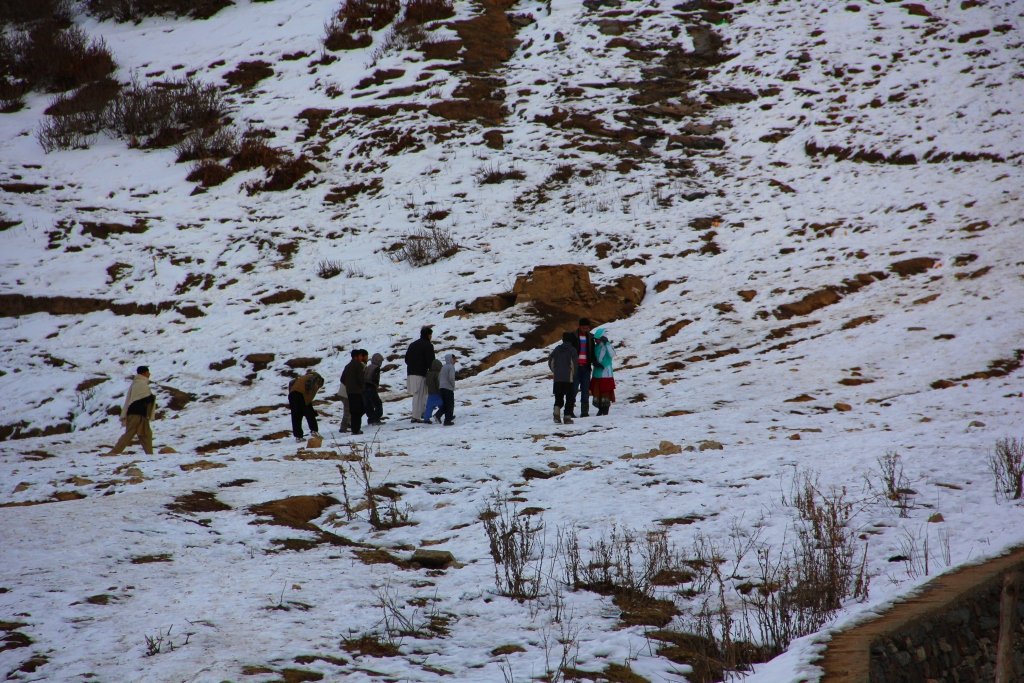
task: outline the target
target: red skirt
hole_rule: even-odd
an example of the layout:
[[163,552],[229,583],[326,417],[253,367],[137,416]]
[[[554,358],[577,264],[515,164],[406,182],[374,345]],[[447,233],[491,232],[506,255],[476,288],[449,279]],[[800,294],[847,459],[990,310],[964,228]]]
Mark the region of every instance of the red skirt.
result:
[[611,402],[615,402],[615,381],[613,377],[592,378],[589,390],[590,395],[596,400],[607,400]]

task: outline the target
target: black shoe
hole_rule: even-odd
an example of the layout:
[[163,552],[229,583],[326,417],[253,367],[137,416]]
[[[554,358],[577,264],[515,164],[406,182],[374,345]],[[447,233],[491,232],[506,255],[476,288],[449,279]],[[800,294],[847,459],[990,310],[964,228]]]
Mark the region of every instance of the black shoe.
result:
[[360,435],[364,433],[360,430],[355,430],[357,431],[351,431],[352,435]]
[[577,416],[571,411],[569,411],[564,414],[565,417],[574,418]]
[[582,418],[584,418],[589,417],[589,413],[587,412],[581,412],[579,417]]
[[442,423],[445,426],[452,426],[454,425],[454,421],[446,421]]

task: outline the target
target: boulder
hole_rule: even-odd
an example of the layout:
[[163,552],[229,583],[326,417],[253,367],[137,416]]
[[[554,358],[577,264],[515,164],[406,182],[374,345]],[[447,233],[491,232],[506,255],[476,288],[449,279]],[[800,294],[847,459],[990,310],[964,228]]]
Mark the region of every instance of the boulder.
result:
[[455,558],[451,552],[442,550],[432,550],[420,548],[415,551],[410,560],[411,563],[419,565],[422,567],[433,569],[444,569],[455,563]]

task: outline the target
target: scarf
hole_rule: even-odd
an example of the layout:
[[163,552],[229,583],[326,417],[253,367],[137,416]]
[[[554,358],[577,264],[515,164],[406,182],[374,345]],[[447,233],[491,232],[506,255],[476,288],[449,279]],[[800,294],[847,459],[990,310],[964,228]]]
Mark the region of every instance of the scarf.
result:
[[126,419],[128,409],[131,404],[138,400],[152,395],[149,378],[142,375],[136,375],[133,380],[121,411],[121,416],[122,420]]

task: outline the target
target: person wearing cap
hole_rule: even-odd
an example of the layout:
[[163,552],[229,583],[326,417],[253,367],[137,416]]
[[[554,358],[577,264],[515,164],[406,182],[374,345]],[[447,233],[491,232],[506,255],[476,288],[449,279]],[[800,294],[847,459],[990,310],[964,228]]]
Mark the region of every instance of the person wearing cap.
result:
[[381,424],[383,417],[383,405],[379,395],[380,375],[384,357],[379,353],[374,353],[366,367],[365,371],[366,385],[364,391],[364,404],[368,425],[376,425]]
[[[591,332],[592,324],[588,318],[581,317],[577,329],[573,336],[573,342],[577,355],[577,367],[572,388],[573,398],[578,392],[580,396],[578,403],[580,408],[580,417],[588,417],[589,411],[589,391],[593,366],[595,344],[594,337]],[[570,418],[575,417],[570,410],[567,414]]]
[[593,372],[590,389],[594,404],[598,409],[597,415],[608,415],[611,403],[615,402],[615,381],[613,375],[613,352],[611,344],[604,329],[600,328],[594,332],[595,346],[594,355]]
[[155,399],[150,387],[150,369],[146,366],[139,366],[133,379],[121,410],[120,417],[121,422],[124,427],[124,432],[115,445],[106,455],[111,456],[119,454],[138,437],[140,443],[145,453],[149,455],[153,454],[152,439],[152,433],[150,422],[154,415],[155,409]]
[[410,420],[417,423],[421,422],[426,405],[427,397],[427,389],[425,383],[427,373],[435,359],[435,352],[432,340],[432,326],[428,325],[421,328],[419,338],[410,344],[405,355],[405,360],[407,367],[407,386],[412,400]]
[[297,444],[304,441],[302,422],[304,416],[313,437],[319,438],[317,416],[313,406],[314,397],[324,385],[324,380],[322,376],[312,370],[308,370],[305,374],[295,379],[289,386],[288,401],[291,413],[293,435]]

